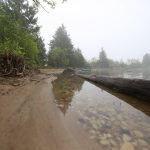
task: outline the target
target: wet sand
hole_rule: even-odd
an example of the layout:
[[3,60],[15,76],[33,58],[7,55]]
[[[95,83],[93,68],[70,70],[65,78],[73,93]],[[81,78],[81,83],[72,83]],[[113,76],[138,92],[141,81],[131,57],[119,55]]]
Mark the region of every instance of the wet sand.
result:
[[[61,113],[54,103],[54,96],[52,90],[52,86],[51,82],[56,78],[53,76],[49,76],[42,74],[43,75],[36,76],[36,80],[31,80],[26,84],[22,86],[0,85],[0,90],[4,92],[0,92],[0,150],[100,150],[100,146],[96,145],[90,138],[89,140],[87,133],[79,126],[75,120],[75,117],[70,116],[66,117]],[[40,78],[41,80],[37,80]]]

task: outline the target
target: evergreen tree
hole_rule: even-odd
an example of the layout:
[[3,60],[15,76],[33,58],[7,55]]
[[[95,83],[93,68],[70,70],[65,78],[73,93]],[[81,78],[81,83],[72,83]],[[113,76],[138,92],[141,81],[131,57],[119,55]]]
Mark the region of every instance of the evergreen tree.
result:
[[[47,3],[49,5],[53,8],[55,8],[56,2],[55,0],[43,0],[43,2]],[[42,6],[44,8],[42,5],[40,0],[33,0],[34,3],[38,6]],[[68,0],[60,0],[60,1],[64,2]]]
[[57,48],[71,50],[73,49],[73,45],[71,41],[71,39],[70,39],[65,27],[63,26],[65,25],[63,25],[59,27],[53,37],[53,40],[50,41],[50,50],[55,49],[53,48]]
[[37,19],[36,15],[38,11],[38,7],[37,9],[36,5],[30,6],[28,0],[6,0],[5,3],[5,7],[7,7],[7,12],[17,21],[22,25],[24,29],[25,29],[31,33],[36,35],[38,32],[40,28],[37,24]]
[[108,68],[109,66],[109,59],[108,61],[107,56],[104,50],[103,49],[102,47],[99,57],[99,66],[102,68]]
[[86,62],[84,56],[83,56],[81,51],[78,47],[78,49],[74,49],[73,54],[72,62],[72,66],[75,67],[80,68],[81,67],[85,67]]
[[146,53],[143,57],[143,62],[142,60],[143,66],[144,67],[150,67],[150,54]]
[[49,66],[58,67],[84,67],[86,64],[86,62],[84,58],[80,49],[76,49],[74,48],[70,38],[69,37],[67,32],[64,26],[65,25],[63,25],[59,27],[53,37],[53,40],[50,41],[50,50],[48,56],[48,64]]
[[40,37],[38,37],[37,42],[37,46],[39,51],[38,54],[39,61],[38,61],[40,66],[45,66],[47,62],[46,50],[44,42],[42,38]]
[[48,55],[48,65],[54,67],[60,68],[67,67],[69,63],[69,59],[67,54],[67,50],[65,49],[55,48],[51,50]]
[[[66,58],[68,63],[64,63],[68,65],[68,66],[72,66],[72,63],[71,63],[73,56],[73,45],[69,36],[64,26],[65,25],[63,25],[59,27],[53,37],[53,40],[51,40],[49,45],[50,45],[49,57],[48,58],[48,59],[52,58],[50,57],[51,53],[52,55],[51,50],[53,53],[57,50],[55,49],[59,49],[60,52],[60,50],[62,51],[66,51],[64,52],[66,53],[62,52],[60,53],[64,55],[65,54],[65,58]],[[51,60],[48,61],[51,62]],[[68,61],[69,59],[69,63]]]

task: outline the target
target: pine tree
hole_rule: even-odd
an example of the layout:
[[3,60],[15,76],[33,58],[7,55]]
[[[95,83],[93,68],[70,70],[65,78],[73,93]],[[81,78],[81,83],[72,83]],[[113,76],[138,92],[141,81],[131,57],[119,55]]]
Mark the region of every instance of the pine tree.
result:
[[35,35],[39,32],[40,27],[37,24],[37,19],[36,15],[38,11],[38,7],[37,9],[36,5],[30,6],[28,0],[6,0],[5,2],[7,9],[8,13],[12,15],[12,19],[13,18],[21,24],[24,28],[25,29],[31,33]]
[[[65,52],[60,53],[64,55],[65,53],[65,57],[68,61],[69,59],[69,63],[67,60],[68,63],[65,62],[64,64],[67,64],[68,66],[72,66],[71,62],[73,55],[73,45],[64,25],[63,25],[59,27],[53,37],[53,40],[51,40],[49,46],[50,44],[50,48],[49,55],[50,57],[51,51],[55,49],[55,50],[58,49]],[[54,50],[53,54],[55,52]]]
[[142,60],[143,66],[144,67],[149,67],[150,69],[150,54],[146,53],[143,57],[143,62]]
[[39,61],[39,65],[41,66],[45,66],[47,62],[46,50],[45,46],[44,41],[41,37],[38,37],[37,42],[38,49],[39,51],[38,55]]
[[109,66],[109,59],[108,61],[107,56],[104,50],[103,49],[102,47],[99,57],[99,66],[102,68],[108,68]]
[[50,41],[50,50],[55,49],[53,48],[57,48],[71,50],[73,49],[73,45],[71,41],[71,39],[70,39],[65,27],[63,26],[65,25],[63,25],[59,27],[56,32],[54,36],[53,35],[53,40]]

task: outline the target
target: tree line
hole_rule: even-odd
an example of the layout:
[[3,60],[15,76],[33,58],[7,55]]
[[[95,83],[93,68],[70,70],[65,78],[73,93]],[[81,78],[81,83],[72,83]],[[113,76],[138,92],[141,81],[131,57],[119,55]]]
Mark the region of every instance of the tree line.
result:
[[90,61],[90,66],[93,68],[103,68],[101,69],[108,68],[112,69],[125,68],[150,68],[150,54],[148,53],[146,53],[143,57],[142,61],[140,61],[137,59],[130,59],[126,62],[120,61],[116,61],[107,57],[107,55],[104,49],[102,48],[99,54],[99,58],[98,59],[94,58]]
[[[0,0],[0,74],[5,75],[16,75],[25,74],[27,70],[38,67],[42,67],[48,65],[52,67],[80,67],[85,66],[86,62],[82,54],[80,49],[75,49],[70,39],[64,26],[60,26],[53,37],[53,40],[50,41],[50,47],[48,55],[46,54],[46,50],[43,38],[40,35],[40,28],[37,22],[38,20],[37,16],[36,16],[38,12],[38,8],[40,4],[38,0],[34,1],[35,3],[31,5],[28,0]],[[52,1],[46,1],[49,5],[53,5]]]

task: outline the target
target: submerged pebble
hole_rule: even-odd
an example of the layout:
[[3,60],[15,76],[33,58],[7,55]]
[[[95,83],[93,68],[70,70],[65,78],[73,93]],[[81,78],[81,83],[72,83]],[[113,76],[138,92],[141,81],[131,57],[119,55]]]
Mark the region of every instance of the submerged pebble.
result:
[[124,133],[122,137],[124,142],[128,142],[132,139],[131,138],[129,135],[125,134]]
[[134,150],[134,147],[131,143],[127,142],[123,144],[121,148],[121,150]]
[[[69,86],[73,81],[73,87],[71,84],[71,91],[67,88],[62,89],[68,91],[64,91],[62,95],[66,96],[61,99],[57,100],[58,107],[62,110],[66,105],[69,107],[65,107],[65,111],[69,108],[73,109],[73,111],[69,111],[77,116],[79,125],[82,125],[89,135],[90,139],[93,139],[95,142],[101,144],[104,150],[112,149],[110,150],[136,150],[137,147],[140,150],[150,150],[150,143],[148,139],[150,139],[149,133],[150,129],[150,118],[143,113],[133,108],[133,107],[104,91],[103,92],[98,88],[91,84],[86,82],[82,85],[83,82],[79,82],[75,81],[69,80]],[[68,80],[64,80],[66,85]],[[62,85],[62,81],[58,84]],[[61,86],[57,86],[57,88],[61,87]],[[77,86],[76,83],[77,82]],[[71,103],[71,107],[70,106]]]

